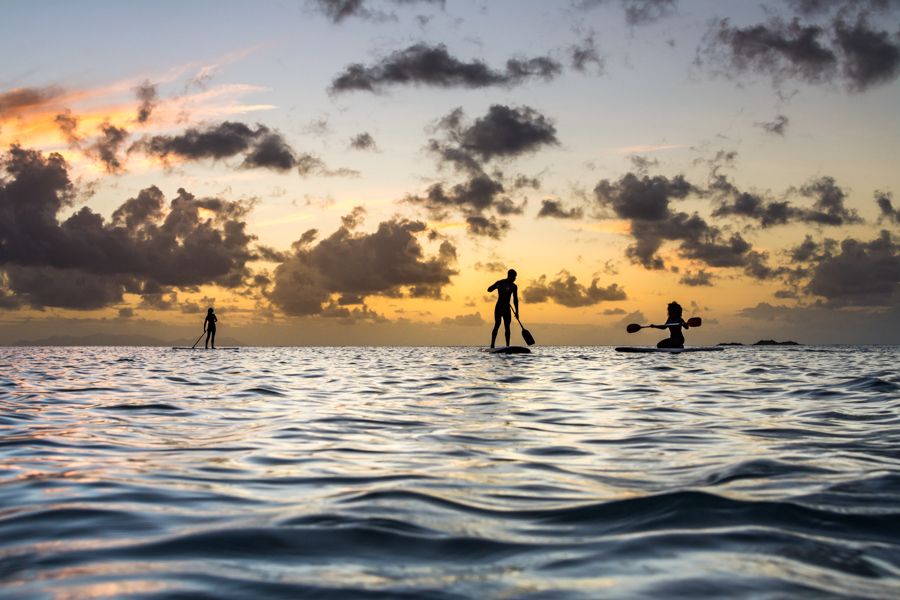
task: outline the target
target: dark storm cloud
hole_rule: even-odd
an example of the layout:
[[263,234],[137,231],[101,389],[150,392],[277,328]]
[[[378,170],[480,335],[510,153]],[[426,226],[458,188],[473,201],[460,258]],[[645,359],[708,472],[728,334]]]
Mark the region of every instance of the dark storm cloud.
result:
[[147,122],[158,101],[158,95],[157,86],[146,80],[135,89],[135,93],[140,103],[136,118],[137,122],[142,123]]
[[[231,287],[239,286],[247,274],[246,263],[255,257],[248,247],[255,237],[246,233],[245,217],[249,209],[246,204],[213,198],[196,198],[181,188],[167,207],[162,192],[156,187],[147,188],[115,209],[109,222],[85,206],[60,222],[60,213],[70,206],[75,193],[64,159],[57,154],[43,155],[39,152],[14,146],[0,160],[4,176],[0,176],[0,268],[9,274],[10,288],[35,306],[67,306],[71,308],[93,308],[119,301],[124,290],[136,293],[147,283],[163,286],[190,286],[216,284]],[[81,286],[69,300],[64,299],[68,285]]]
[[190,128],[178,135],[161,135],[146,137],[135,143],[129,148],[129,152],[139,151],[166,161],[172,158],[185,161],[219,160],[240,156],[244,158],[240,166],[247,169],[260,168],[283,172],[295,169],[301,176],[316,175],[338,175],[355,176],[357,172],[345,169],[329,170],[322,160],[310,154],[295,152],[280,133],[260,124],[254,129],[243,123],[226,121],[203,128]]
[[357,150],[366,150],[377,151],[377,145],[373,137],[367,132],[363,132],[352,137],[350,141],[350,148]]
[[789,79],[796,79],[813,84],[841,82],[851,91],[862,92],[874,86],[894,81],[900,73],[900,38],[898,34],[872,28],[868,22],[867,11],[858,12],[854,25],[849,25],[841,15],[835,17],[829,26],[803,23],[797,18],[787,22],[775,17],[766,23],[742,28],[732,26],[728,19],[722,19],[712,27],[698,53],[698,62],[705,58],[718,65],[730,76],[745,73],[753,73],[771,76],[776,84]]
[[523,290],[523,300],[536,303],[552,301],[567,307],[574,308],[595,305],[605,301],[620,301],[626,299],[625,291],[614,283],[604,287],[598,285],[599,278],[593,278],[590,286],[586,287],[577,281],[577,278],[566,271],[561,271],[554,280],[548,280],[544,274],[536,281]]
[[[632,26],[646,25],[657,21],[672,14],[677,6],[677,0],[619,0],[627,23]],[[574,4],[576,8],[588,9],[611,3],[613,0],[577,0]]]
[[560,201],[548,199],[543,199],[541,208],[538,214],[538,218],[580,219],[583,217],[584,212],[581,207],[573,207],[568,209],[564,208]]
[[119,157],[119,152],[126,141],[128,137],[128,132],[124,129],[113,125],[109,123],[105,123],[101,128],[101,133],[90,148],[89,154],[96,157],[104,166],[108,173],[118,173],[122,171],[123,166]]
[[712,286],[713,275],[709,272],[703,269],[701,269],[695,272],[689,271],[683,275],[679,281],[682,284],[694,287],[705,286]]
[[756,126],[762,129],[767,133],[784,137],[789,122],[789,118],[784,115],[778,114],[772,121],[755,123]]
[[530,59],[509,59],[503,71],[494,70],[478,59],[467,62],[454,58],[443,44],[432,46],[425,43],[417,43],[403,50],[396,51],[371,66],[355,63],[347,66],[344,71],[333,80],[330,88],[332,92],[337,93],[357,90],[375,92],[392,85],[422,85],[447,88],[455,87],[476,88],[517,85],[528,79],[536,78],[548,81],[560,75],[562,65],[548,57],[538,57]]
[[55,86],[41,87],[19,88],[0,93],[0,119],[17,114],[21,111],[36,107],[56,99],[63,95],[64,90]]
[[404,293],[422,295],[425,289],[431,297],[449,283],[451,276],[455,274],[456,249],[449,241],[442,242],[437,256],[426,257],[418,237],[427,229],[425,223],[403,219],[394,219],[380,223],[375,233],[358,233],[344,225],[327,238],[314,244],[314,233],[306,235],[295,243],[289,256],[274,270],[274,287],[269,294],[270,300],[288,315],[320,315],[333,295],[352,295],[360,299],[373,295],[399,296]]
[[900,224],[900,211],[893,206],[893,197],[891,193],[887,192],[875,192],[875,199],[880,211],[878,222],[880,223],[884,222],[896,224]]
[[[375,20],[383,20],[389,18],[391,15],[370,7],[374,3],[370,0],[309,0],[309,3],[330,19],[333,23],[337,24],[350,17]],[[399,6],[418,4],[432,4],[443,8],[445,0],[386,0],[391,4]]]
[[838,244],[832,239],[816,246],[815,250],[807,253],[810,257],[810,277],[805,289],[808,293],[825,298],[831,304],[842,306],[895,306],[900,296],[900,246],[888,231],[881,231],[879,236],[867,242],[851,238],[846,239]]
[[601,180],[595,187],[594,193],[601,205],[612,209],[616,216],[626,219],[635,219],[649,221],[659,221],[670,217],[670,202],[675,199],[683,199],[697,189],[681,175],[677,175],[670,179],[664,176],[651,176],[628,173],[617,181]]

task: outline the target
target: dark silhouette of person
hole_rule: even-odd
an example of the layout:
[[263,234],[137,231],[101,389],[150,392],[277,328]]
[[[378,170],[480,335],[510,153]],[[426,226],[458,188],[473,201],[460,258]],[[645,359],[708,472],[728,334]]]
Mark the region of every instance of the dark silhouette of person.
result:
[[213,349],[215,349],[215,338],[217,318],[213,308],[209,308],[204,323],[204,331],[206,335],[205,347],[208,349],[210,346],[210,342]]
[[685,339],[682,332],[682,327],[688,330],[689,326],[682,318],[683,309],[678,303],[673,301],[667,305],[668,318],[665,325],[651,325],[650,327],[661,329],[669,329],[670,337],[662,340],[657,345],[658,348],[683,348]]
[[505,336],[506,346],[510,346],[510,326],[511,316],[510,299],[514,302],[516,318],[519,318],[519,306],[517,292],[517,287],[515,282],[518,273],[513,269],[509,269],[507,278],[499,280],[490,286],[487,291],[491,292],[497,289],[498,297],[494,310],[495,322],[492,332],[491,343],[490,347],[494,348],[498,331],[502,320],[505,327]]

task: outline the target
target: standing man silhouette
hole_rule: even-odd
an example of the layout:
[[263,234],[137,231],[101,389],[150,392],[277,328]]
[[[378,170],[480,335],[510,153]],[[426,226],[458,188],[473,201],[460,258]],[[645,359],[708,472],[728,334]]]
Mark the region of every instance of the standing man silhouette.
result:
[[204,323],[204,331],[206,334],[205,348],[209,349],[210,341],[212,342],[212,349],[215,349],[215,338],[217,318],[213,308],[209,308]]
[[499,280],[490,286],[487,291],[491,292],[497,289],[498,297],[494,312],[495,322],[492,332],[491,343],[491,348],[495,347],[496,338],[502,318],[505,328],[505,336],[506,346],[510,346],[510,329],[511,313],[510,302],[511,298],[515,307],[515,313],[518,320],[519,313],[519,305],[517,293],[517,287],[515,281],[518,273],[513,269],[509,269],[507,278]]

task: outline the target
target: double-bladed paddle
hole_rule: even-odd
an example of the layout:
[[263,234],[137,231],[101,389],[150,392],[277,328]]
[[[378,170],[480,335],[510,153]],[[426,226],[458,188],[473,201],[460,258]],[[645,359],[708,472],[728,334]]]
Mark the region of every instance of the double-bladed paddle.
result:
[[[627,325],[626,329],[628,333],[634,333],[644,328],[653,327],[653,325],[641,325],[634,323]],[[688,327],[700,327],[702,324],[702,319],[699,317],[692,317],[686,321]],[[680,323],[667,323],[661,327],[666,327],[680,325]]]

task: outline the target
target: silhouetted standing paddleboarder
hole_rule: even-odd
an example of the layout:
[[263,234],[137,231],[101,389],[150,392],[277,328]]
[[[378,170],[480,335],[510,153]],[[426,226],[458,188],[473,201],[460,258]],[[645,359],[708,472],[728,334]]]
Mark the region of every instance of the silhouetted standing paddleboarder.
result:
[[515,282],[517,275],[515,269],[510,269],[506,279],[502,279],[497,281],[489,287],[487,291],[490,292],[497,290],[498,294],[498,299],[494,309],[495,323],[492,332],[491,343],[490,347],[494,348],[501,321],[503,321],[505,329],[505,336],[506,346],[510,346],[510,331],[511,313],[510,300],[514,303],[516,317],[519,318],[519,306],[517,292],[517,287]]
[[683,348],[685,340],[682,331],[682,327],[688,330],[689,326],[682,318],[683,309],[678,303],[673,301],[667,307],[668,317],[665,325],[650,325],[650,327],[660,329],[669,329],[670,337],[662,340],[657,345],[658,348]]
[[209,308],[204,323],[204,331],[206,334],[205,348],[209,349],[211,341],[212,349],[215,349],[215,338],[217,318],[213,308]]

